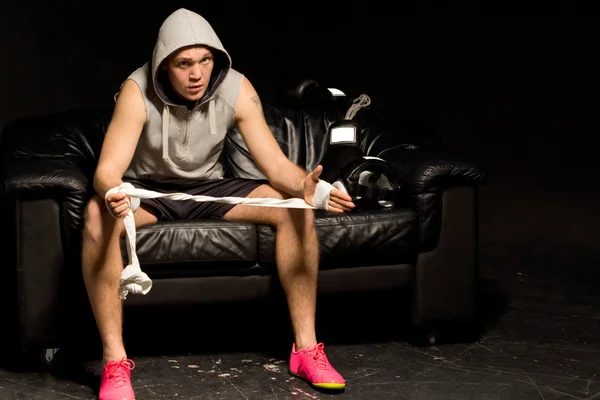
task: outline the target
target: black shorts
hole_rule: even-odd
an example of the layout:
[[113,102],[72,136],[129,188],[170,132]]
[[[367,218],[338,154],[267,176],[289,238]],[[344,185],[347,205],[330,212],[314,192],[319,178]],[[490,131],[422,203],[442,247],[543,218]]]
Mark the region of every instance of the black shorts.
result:
[[[137,188],[155,191],[162,193],[185,193],[191,195],[201,195],[215,197],[245,197],[260,185],[268,183],[264,180],[255,180],[239,178],[230,178],[214,180],[183,180],[173,179],[166,181],[138,180],[125,178],[124,181],[130,183]],[[199,202],[192,200],[174,200],[166,198],[155,198],[151,199],[142,199],[140,207],[154,215],[160,221],[197,219],[208,218],[217,219],[222,218],[225,213],[235,206],[234,204],[227,204],[215,202]]]

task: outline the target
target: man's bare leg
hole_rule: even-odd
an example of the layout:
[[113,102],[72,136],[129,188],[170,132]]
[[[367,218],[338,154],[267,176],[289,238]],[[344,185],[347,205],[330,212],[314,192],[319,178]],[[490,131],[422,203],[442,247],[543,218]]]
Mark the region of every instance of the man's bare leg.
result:
[[[103,349],[103,360],[105,364],[112,360],[119,360],[126,357],[122,334],[122,301],[117,294],[119,285],[120,275],[124,267],[120,247],[120,237],[124,230],[124,224],[122,219],[116,219],[110,215],[106,208],[105,201],[98,196],[94,196],[89,202],[85,212],[85,223],[83,232],[82,265],[83,276],[91,306],[101,337]],[[135,221],[137,227],[157,223],[157,218],[140,207],[134,214]]]
[[[237,205],[224,215],[224,220],[233,220],[246,221],[273,226],[276,230],[276,259],[278,274],[284,291],[286,295],[297,349],[300,350],[317,343],[315,329],[316,297],[318,266],[319,261],[318,242],[314,222],[313,209],[270,208],[241,205]],[[268,185],[261,185],[247,197],[266,197],[283,199],[289,197]]]

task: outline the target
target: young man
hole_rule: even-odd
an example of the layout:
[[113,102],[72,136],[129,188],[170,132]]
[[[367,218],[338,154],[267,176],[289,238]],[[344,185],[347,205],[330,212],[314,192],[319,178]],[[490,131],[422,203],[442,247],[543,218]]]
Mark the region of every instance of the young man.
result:
[[[125,81],[116,99],[115,110],[106,134],[94,179],[97,195],[91,199],[86,209],[82,259],[83,275],[91,305],[102,340],[104,365],[100,393],[100,400],[134,399],[129,373],[135,366],[127,357],[122,338],[122,302],[116,295],[123,266],[118,240],[123,231],[123,218],[129,210],[129,199],[120,193],[105,195],[109,190],[125,182],[150,190],[187,192],[193,195],[284,198],[299,197],[311,205],[322,166],[308,174],[285,157],[264,120],[259,97],[251,84],[243,75],[231,68],[231,59],[208,22],[197,14],[181,8],[169,16],[160,28],[152,60],[132,73]],[[218,218],[268,224],[276,228],[276,259],[279,278],[287,298],[294,336],[290,358],[290,371],[317,386],[328,388],[344,388],[344,379],[330,364],[315,334],[315,305],[319,254],[312,209],[272,208],[222,204],[214,202],[185,202],[161,199],[144,200],[134,215],[137,228],[162,220],[205,218]],[[225,178],[220,156],[226,132],[236,123],[254,160],[267,178],[269,182]],[[355,207],[349,196],[334,188],[329,197],[328,211],[341,214]],[[110,203],[110,208],[105,205],[105,197]]]

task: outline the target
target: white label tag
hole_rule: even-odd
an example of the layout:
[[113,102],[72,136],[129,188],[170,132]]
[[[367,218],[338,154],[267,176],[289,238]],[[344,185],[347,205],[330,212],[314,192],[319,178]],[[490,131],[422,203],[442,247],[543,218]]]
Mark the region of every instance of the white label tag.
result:
[[336,97],[342,97],[346,96],[345,93],[338,89],[334,88],[328,88],[328,89],[333,96]]
[[333,128],[331,131],[331,143],[356,143],[356,131],[354,127],[340,127],[338,128]]
[[363,156],[363,158],[368,160],[370,159],[374,159],[382,161],[386,161],[381,158],[373,156]]

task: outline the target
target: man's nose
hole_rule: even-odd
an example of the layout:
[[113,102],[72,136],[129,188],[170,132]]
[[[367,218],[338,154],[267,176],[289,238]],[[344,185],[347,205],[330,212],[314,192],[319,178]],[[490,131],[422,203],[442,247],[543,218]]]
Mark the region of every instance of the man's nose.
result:
[[202,77],[202,68],[200,65],[196,64],[194,64],[191,70],[190,78],[196,80],[200,80]]

